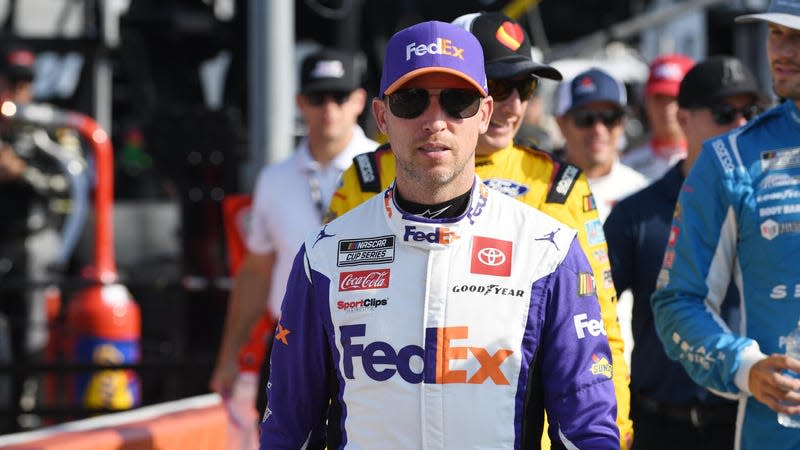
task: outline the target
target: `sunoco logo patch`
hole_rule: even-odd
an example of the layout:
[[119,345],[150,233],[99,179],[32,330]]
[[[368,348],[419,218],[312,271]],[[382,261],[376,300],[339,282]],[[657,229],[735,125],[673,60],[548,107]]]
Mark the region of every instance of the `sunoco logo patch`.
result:
[[349,240],[343,240],[339,241],[337,266],[341,267],[344,266],[361,265],[392,262],[394,260],[395,246],[395,235],[388,235],[386,236]]

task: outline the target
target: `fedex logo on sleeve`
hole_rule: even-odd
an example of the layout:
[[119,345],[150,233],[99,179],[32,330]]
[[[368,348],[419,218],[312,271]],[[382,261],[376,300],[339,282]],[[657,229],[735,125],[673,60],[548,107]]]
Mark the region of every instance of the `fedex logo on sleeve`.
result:
[[411,59],[412,54],[416,56],[423,56],[427,54],[439,54],[452,56],[464,60],[464,48],[460,48],[453,45],[450,39],[437,38],[435,41],[428,44],[418,44],[415,42],[409,43],[406,47],[406,62]]
[[587,313],[584,313],[573,316],[573,320],[576,333],[579,340],[585,338],[587,333],[595,337],[601,335],[607,336],[606,330],[604,329],[604,325],[601,321],[594,319],[588,319]]
[[[484,347],[458,346],[451,341],[469,339],[469,327],[465,326],[426,328],[424,348],[413,344],[396,349],[385,341],[364,342],[360,339],[366,335],[366,324],[340,326],[340,341],[343,351],[343,366],[344,376],[349,379],[354,379],[354,364],[359,360],[363,370],[370,379],[377,381],[386,381],[397,374],[407,383],[446,384],[452,383],[467,384],[482,384],[490,380],[496,385],[510,385],[509,381],[502,369],[502,365],[513,352],[509,349],[499,349],[491,355]],[[467,378],[467,370],[458,368],[461,361],[462,367],[467,360],[476,360],[481,367]]]

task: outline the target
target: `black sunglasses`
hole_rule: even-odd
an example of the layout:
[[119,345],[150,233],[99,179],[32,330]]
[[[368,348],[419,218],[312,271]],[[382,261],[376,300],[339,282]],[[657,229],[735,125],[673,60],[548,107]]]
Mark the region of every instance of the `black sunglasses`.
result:
[[[405,119],[412,119],[420,116],[429,107],[431,94],[425,89],[402,89],[388,95],[388,103],[390,111],[396,116]],[[477,91],[461,89],[443,89],[438,94],[440,107],[450,116],[457,119],[463,119],[472,117],[479,111],[481,96]]]
[[535,76],[527,79],[520,80],[504,79],[488,80],[489,95],[491,95],[495,101],[503,101],[510,97],[515,88],[519,94],[520,101],[527,101],[538,87],[539,81]]
[[318,92],[308,93],[304,94],[309,104],[316,106],[320,106],[329,98],[338,105],[342,105],[349,98],[351,93],[346,91],[333,91],[331,92]]
[[710,109],[713,119],[717,125],[728,125],[735,120],[740,113],[747,122],[762,112],[764,110],[758,105],[754,104],[738,109],[728,104],[722,103],[712,106]]
[[577,110],[570,113],[576,126],[580,128],[589,128],[594,126],[599,121],[609,128],[619,125],[624,114],[624,112],[616,109],[610,110]]

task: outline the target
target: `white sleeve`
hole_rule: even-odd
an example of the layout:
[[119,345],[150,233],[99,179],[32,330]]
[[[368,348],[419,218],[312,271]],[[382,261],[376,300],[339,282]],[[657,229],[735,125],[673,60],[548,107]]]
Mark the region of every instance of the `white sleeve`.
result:
[[271,235],[270,212],[273,199],[270,193],[269,178],[269,168],[263,168],[259,174],[253,193],[253,199],[251,213],[246,241],[246,245],[249,252],[257,254],[266,254],[276,250],[274,240]]

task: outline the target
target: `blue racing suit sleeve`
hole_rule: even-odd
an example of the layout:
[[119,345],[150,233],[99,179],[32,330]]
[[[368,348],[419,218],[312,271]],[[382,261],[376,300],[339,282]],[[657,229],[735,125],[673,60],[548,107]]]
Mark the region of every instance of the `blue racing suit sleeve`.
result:
[[306,256],[304,245],[295,258],[287,284],[287,290],[282,303],[280,320],[275,331],[270,361],[271,366],[270,377],[267,386],[267,405],[261,427],[260,449],[295,449],[311,447],[325,439],[325,425],[329,402],[329,387],[328,376],[332,372],[330,355],[323,317],[325,310],[322,306],[328,304],[315,297],[328,293],[328,280],[309,268]]
[[552,442],[561,442],[568,448],[595,449],[619,448],[619,432],[616,423],[616,400],[612,378],[611,353],[597,300],[592,270],[576,239],[573,239],[565,259],[552,275],[534,283],[533,294],[544,289],[551,289],[545,313],[541,348],[544,400],[549,422],[549,434]]
[[736,264],[738,235],[737,220],[741,201],[736,179],[745,173],[726,143],[735,138],[735,134],[715,138],[705,143],[702,151],[684,183],[679,196],[664,260],[665,264],[658,276],[657,289],[651,298],[656,329],[668,356],[681,363],[691,378],[699,384],[718,391],[737,394],[747,388],[747,380],[735,380],[741,365],[755,362],[748,355],[760,352],[755,341],[736,335],[728,328],[720,314],[720,307],[732,276],[739,270]]

